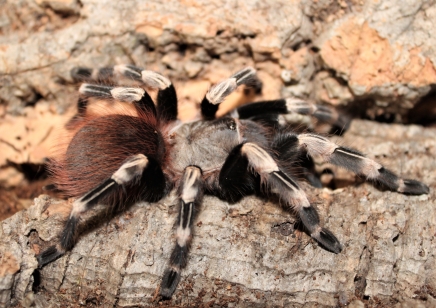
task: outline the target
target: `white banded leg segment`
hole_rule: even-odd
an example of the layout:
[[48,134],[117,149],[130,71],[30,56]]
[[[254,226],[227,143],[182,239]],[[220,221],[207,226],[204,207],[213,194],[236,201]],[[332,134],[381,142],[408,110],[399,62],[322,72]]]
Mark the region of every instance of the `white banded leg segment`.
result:
[[90,191],[80,198],[74,201],[73,204],[71,213],[67,221],[61,234],[60,243],[60,247],[59,251],[63,251],[64,252],[73,248],[76,241],[77,235],[77,228],[81,214],[85,212],[90,208],[96,204],[101,198],[103,196],[110,192],[112,187],[116,186],[116,182],[112,179],[108,179]]
[[118,185],[124,185],[128,183],[139,179],[141,176],[148,163],[148,160],[146,156],[142,154],[139,154],[129,157],[111,177],[103,182],[99,185],[88,192],[80,198],[74,201],[72,211],[70,217],[76,216],[77,217],[91,206],[96,204],[101,197]]
[[202,187],[201,170],[197,167],[190,166],[185,169],[184,174],[182,178],[181,187],[181,192],[180,196],[181,204],[178,223],[176,232],[177,244],[182,247],[190,243],[191,239],[191,227],[194,215],[194,205],[202,195]]
[[366,157],[361,153],[353,149],[340,146],[323,137],[312,134],[302,134],[298,136],[299,142],[299,146],[303,146],[307,149],[309,156],[318,155],[326,161],[349,170],[359,175],[363,175],[367,179],[378,183],[392,191],[408,194],[425,194],[429,192],[429,188],[425,185],[415,180],[403,180],[391,171],[385,168],[380,164]]
[[312,104],[304,100],[297,98],[288,98],[286,99],[281,99],[258,102],[246,105],[238,108],[238,112],[242,118],[248,118],[266,113],[287,114],[292,114],[290,113],[313,116],[320,120],[320,121],[338,125],[347,123],[342,123],[339,114],[334,110],[326,106]]
[[256,70],[250,66],[239,71],[233,75],[229,78],[217,84],[210,88],[206,95],[206,98],[210,104],[217,105],[219,104],[239,86],[244,84],[248,86],[252,84],[255,85],[258,81],[256,75]]
[[110,92],[113,98],[115,98],[115,99],[123,102],[127,102],[131,103],[140,101],[144,95],[145,91],[145,90],[141,88],[123,87],[114,87]]
[[140,101],[144,95],[145,90],[141,88],[131,87],[117,87],[98,85],[83,83],[79,89],[79,93],[83,94],[83,95],[91,97],[96,97],[110,99],[115,99],[121,101],[130,103]]
[[156,72],[149,70],[145,70],[135,66],[131,65],[118,65],[114,67],[114,71],[118,74],[132,79],[141,82],[145,85],[149,87],[158,89],[163,90],[167,88],[172,84],[170,80],[162,75]]
[[247,143],[242,146],[241,151],[242,155],[247,157],[250,167],[253,168],[270,187],[273,192],[278,194],[289,205],[298,211],[302,207],[308,207],[310,204],[304,192],[299,187],[297,183],[286,174],[280,170],[277,164],[270,154],[268,153],[262,148],[256,144],[252,143]]
[[339,146],[327,139],[318,135],[312,134],[300,134],[298,137],[300,147],[305,147],[309,155],[314,156],[320,156],[323,160],[348,169],[358,174],[366,176],[369,179],[376,179],[380,174],[379,170],[384,167],[376,162],[366,157],[361,153],[355,150]]
[[91,84],[85,83],[81,85],[79,89],[79,93],[84,95],[86,96],[95,97],[112,98],[111,90],[115,87],[108,86],[98,85]]
[[[169,79],[158,73],[150,70],[146,70],[130,65],[118,65],[114,68],[117,73],[142,83],[148,87],[158,89],[157,102],[157,114],[160,120],[165,123],[177,120],[178,111],[177,104],[177,95],[174,87]],[[143,108],[147,113],[147,109],[156,114],[156,111],[151,99],[147,93],[147,107]]]
[[221,102],[237,88],[237,79],[235,78],[230,78],[228,79],[223,81],[211,87],[207,93],[206,96],[207,101],[211,104],[216,105],[220,104]]
[[119,74],[137,81],[141,82],[145,85],[149,87],[161,90],[164,90],[172,85],[171,81],[169,79],[158,73],[150,70],[146,70],[132,65],[118,65],[114,67],[114,71]]
[[[195,203],[197,205],[203,193],[202,184],[203,184],[201,171],[198,167],[192,166],[188,166],[185,170],[181,182],[179,190],[180,196],[180,210],[178,218],[176,233],[177,245],[181,247],[189,246],[192,236],[191,230],[194,217]],[[172,264],[175,266],[178,264]]]
[[197,199],[201,189],[201,172],[200,168],[193,166],[188,166],[185,170],[184,174],[182,178],[181,187],[181,199],[186,203],[193,202]]
[[241,153],[246,156],[250,164],[254,169],[254,170],[260,174],[269,174],[275,171],[279,171],[279,168],[277,164],[270,154],[268,153],[262,148],[256,144],[252,143],[245,143],[241,149]]
[[57,246],[52,246],[37,256],[38,263],[40,267],[56,259],[61,256],[67,251],[73,248],[77,239],[77,231],[81,215],[99,202],[101,198],[112,192],[118,185],[124,185],[137,179],[141,176],[148,163],[148,159],[142,154],[138,154],[128,158],[113,175],[78,199],[74,201],[71,213],[66,223],[60,236],[60,244]]
[[384,169],[382,165],[366,157],[362,154],[357,151],[343,147],[337,147],[331,156],[330,162],[337,165],[342,166],[358,174],[364,175],[369,179],[376,179],[380,176]]
[[227,79],[211,87],[203,99],[201,103],[201,112],[204,119],[210,120],[215,118],[215,115],[218,109],[218,105],[239,86],[243,84],[256,89],[260,91],[261,87],[261,83],[256,76],[256,72],[253,68],[249,67],[239,71]]
[[109,189],[117,183],[112,179],[108,179],[90,191],[85,194],[85,195],[78,199],[73,202],[72,213],[71,211],[70,217],[77,217],[88,209],[90,205],[93,205],[96,200],[101,196]]
[[299,147],[305,147],[308,152],[310,156],[316,155],[322,157],[325,161],[329,161],[331,156],[335,150],[339,146],[327,139],[318,135],[312,134],[299,134],[298,137]]
[[160,90],[164,90],[172,85],[171,81],[167,78],[156,72],[148,70],[144,70],[142,71],[141,72],[142,80],[144,84],[152,88],[156,88]]
[[335,110],[330,108],[326,106],[312,104],[312,103],[296,98],[289,98],[285,100],[286,102],[286,107],[289,113],[295,113],[305,115],[311,115],[323,122],[328,123],[334,124],[338,122],[339,118],[339,114]]
[[128,183],[134,180],[139,180],[142,174],[148,163],[148,160],[146,156],[142,154],[137,154],[125,160],[121,167],[113,174],[111,178],[119,185],[123,185]]
[[142,77],[141,72],[143,69],[137,67],[132,65],[118,65],[114,66],[114,72],[120,75],[130,79],[138,81],[142,81]]
[[[347,117],[341,115],[334,110],[326,106],[316,105],[297,98],[290,98],[286,99],[282,99],[263,101],[253,103],[242,106],[237,109],[235,116],[244,119],[256,119],[260,117],[261,120],[266,114],[298,114],[312,116],[322,122],[331,124],[337,128],[346,129],[349,124]],[[286,125],[286,120],[283,120],[283,125]]]
[[170,298],[174,292],[180,280],[180,273],[182,269],[186,267],[187,263],[189,250],[192,239],[192,232],[195,215],[195,206],[199,204],[203,194],[203,185],[202,174],[200,168],[193,166],[188,166],[185,171],[182,177],[179,189],[180,201],[180,210],[177,222],[176,235],[176,244],[171,254],[170,263],[163,276],[160,291],[161,296],[165,298]]
[[115,188],[138,180],[142,175],[148,163],[148,160],[144,154],[138,154],[128,158],[113,175],[78,199],[74,201],[72,211],[66,223],[61,236],[61,245],[64,250],[69,250],[74,246],[76,239],[77,227],[81,214],[85,212],[95,205],[104,197],[108,194],[114,191]]
[[265,179],[272,192],[276,193],[281,199],[285,201],[287,205],[297,211],[303,224],[313,238],[315,239],[328,250],[338,254],[342,248],[336,237],[328,230],[321,227],[319,217],[314,207],[312,207],[305,193],[301,190],[296,182],[289,176],[279,168],[273,158],[263,149],[257,145],[252,143],[247,143],[242,146],[241,153],[247,157],[250,166]]
[[98,85],[90,84],[82,84],[79,90],[80,93],[86,96],[90,97],[94,97],[106,99],[114,99],[118,101],[125,102],[133,104],[138,111],[141,111],[146,114],[151,114],[156,116],[156,109],[154,103],[151,98],[145,90],[141,88],[137,87],[115,87]]
[[237,72],[237,73],[231,76],[231,78],[235,78],[238,86],[243,85],[251,86],[256,84],[258,81],[256,74],[256,70],[252,67],[247,67]]
[[303,115],[311,115],[318,109],[315,105],[308,102],[304,100],[296,98],[288,98],[285,100],[286,108],[289,114],[290,113],[295,113]]

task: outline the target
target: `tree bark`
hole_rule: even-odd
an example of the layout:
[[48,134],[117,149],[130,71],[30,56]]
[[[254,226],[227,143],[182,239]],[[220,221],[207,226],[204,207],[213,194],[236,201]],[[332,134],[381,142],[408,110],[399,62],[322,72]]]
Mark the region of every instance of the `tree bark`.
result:
[[[87,228],[72,251],[42,269],[37,269],[35,254],[55,242],[72,201],[55,200],[45,195],[36,198],[33,206],[0,223],[0,307],[29,307],[32,303],[37,307],[96,306],[102,307],[163,306],[181,306],[268,307],[275,306],[298,307],[369,306],[434,307],[436,303],[435,235],[436,231],[435,191],[436,183],[436,143],[434,129],[411,126],[377,124],[364,121],[354,121],[349,131],[342,137],[336,137],[338,143],[354,147],[381,162],[404,177],[418,179],[430,186],[430,195],[406,196],[392,192],[383,192],[366,183],[344,187],[336,190],[318,189],[303,185],[311,200],[318,208],[322,221],[340,240],[344,247],[343,251],[336,255],[326,251],[307,235],[295,228],[296,218],[283,210],[274,202],[249,196],[236,204],[229,204],[209,196],[205,197],[197,220],[188,266],[172,299],[161,303],[155,301],[155,294],[174,243],[173,228],[176,216],[176,198],[172,195],[155,204],[141,203],[108,221],[104,220]],[[349,173],[335,171],[339,178],[354,179]]]

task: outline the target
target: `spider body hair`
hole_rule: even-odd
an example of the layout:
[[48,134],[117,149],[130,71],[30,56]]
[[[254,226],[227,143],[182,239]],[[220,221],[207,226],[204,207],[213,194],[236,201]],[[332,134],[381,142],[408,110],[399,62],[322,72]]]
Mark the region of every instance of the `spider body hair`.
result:
[[69,197],[80,197],[96,184],[101,182],[115,172],[122,163],[130,156],[139,153],[144,153],[149,159],[153,160],[158,164],[163,164],[166,158],[164,139],[155,120],[149,117],[142,117],[140,112],[137,117],[125,115],[109,115],[92,119],[80,128],[69,143],[64,159],[56,162],[50,169],[58,189],[62,191]]
[[[298,184],[298,179],[305,178],[315,186],[320,186],[320,182],[310,176],[313,163],[309,157],[315,155],[321,157],[324,161],[344,167],[390,190],[406,194],[426,194],[429,190],[427,186],[415,180],[404,180],[378,163],[366,157],[358,151],[337,145],[326,138],[312,133],[297,134],[288,127],[280,125],[277,115],[287,113],[308,114],[333,125],[342,125],[344,121],[337,112],[297,99],[286,99],[254,103],[240,107],[222,118],[214,117],[220,102],[240,85],[259,87],[260,83],[253,68],[243,69],[210,89],[201,102],[202,119],[194,122],[182,123],[177,120],[177,95],[171,82],[160,74],[128,65],[102,69],[96,71],[84,68],[76,69],[73,73],[97,80],[111,79],[117,74],[158,90],[156,106],[146,91],[140,87],[119,87],[85,84],[81,85],[77,113],[67,125],[73,137],[56,158],[49,161],[55,187],[69,197],[74,197],[73,208],[59,237],[59,242],[36,256],[40,267],[55,260],[74,247],[79,235],[83,214],[99,204],[118,212],[138,201],[158,201],[175,188],[178,196],[179,212],[175,225],[176,242],[160,286],[161,298],[171,298],[181,278],[181,272],[188,262],[188,253],[192,241],[195,218],[205,194],[213,195],[233,203],[250,194],[277,195],[286,211],[297,213],[307,233],[327,250],[338,254],[343,247],[332,232],[323,227],[318,214]],[[95,98],[114,104],[124,102],[133,106],[130,111],[119,114],[106,113],[102,116],[88,112],[89,98]]]

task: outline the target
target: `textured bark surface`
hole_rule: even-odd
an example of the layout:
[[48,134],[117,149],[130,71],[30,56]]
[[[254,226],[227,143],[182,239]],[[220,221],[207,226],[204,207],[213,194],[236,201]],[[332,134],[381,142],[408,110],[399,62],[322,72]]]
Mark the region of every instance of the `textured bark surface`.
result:
[[[436,305],[436,273],[435,269],[436,233],[435,191],[436,185],[436,148],[435,131],[414,126],[385,125],[357,120],[339,142],[354,146],[374,158],[382,159],[392,169],[407,177],[422,179],[431,189],[431,195],[407,196],[391,192],[382,192],[367,184],[332,190],[304,187],[317,207],[326,226],[336,234],[344,246],[343,252],[337,255],[325,251],[305,234],[294,229],[295,217],[289,215],[272,202],[249,197],[237,204],[231,205],[206,196],[196,223],[195,234],[188,267],[172,300],[162,305],[192,306],[198,304],[209,304],[213,306],[269,306],[322,307],[352,305],[359,307],[365,303],[370,306],[429,307]],[[152,300],[169,256],[174,241],[173,232],[176,210],[174,196],[155,204],[138,204],[125,213],[86,231],[72,252],[37,272],[34,254],[54,242],[70,204],[41,196],[32,207],[0,223],[1,278],[0,297],[2,306],[13,306],[21,301],[34,303],[39,307],[57,307],[86,305],[127,307],[133,305],[154,306]]]

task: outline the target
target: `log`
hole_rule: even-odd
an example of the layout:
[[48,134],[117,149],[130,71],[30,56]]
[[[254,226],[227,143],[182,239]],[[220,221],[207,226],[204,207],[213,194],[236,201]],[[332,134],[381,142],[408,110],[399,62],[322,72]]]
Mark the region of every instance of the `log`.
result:
[[[208,307],[335,307],[347,305],[351,307],[436,307],[436,213],[435,209],[436,167],[436,142],[434,129],[417,126],[388,125],[356,120],[344,136],[335,138],[338,143],[352,146],[383,163],[389,168],[404,177],[418,179],[430,186],[430,195],[410,196],[380,190],[367,183],[352,184],[335,190],[317,189],[303,184],[311,201],[315,204],[326,227],[333,231],[344,246],[344,250],[336,255],[323,249],[305,233],[299,230],[297,218],[282,210],[276,202],[250,196],[235,204],[229,204],[214,197],[206,196],[195,224],[195,233],[187,269],[183,271],[181,281],[172,299],[159,303],[155,295],[174,243],[174,226],[177,209],[174,193],[155,204],[140,203],[109,220],[103,219],[84,230],[77,245],[63,257],[39,270],[34,254],[54,243],[70,208],[71,200],[57,200],[45,195],[35,199],[33,206],[0,223],[0,307],[74,307],[78,306],[119,307],[150,307],[154,306],[189,307],[195,306]],[[349,173],[335,171],[339,177],[355,179]]]

